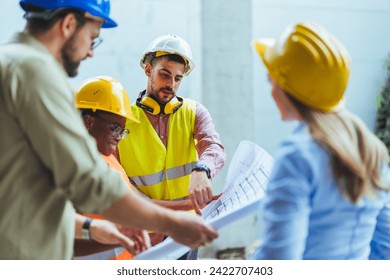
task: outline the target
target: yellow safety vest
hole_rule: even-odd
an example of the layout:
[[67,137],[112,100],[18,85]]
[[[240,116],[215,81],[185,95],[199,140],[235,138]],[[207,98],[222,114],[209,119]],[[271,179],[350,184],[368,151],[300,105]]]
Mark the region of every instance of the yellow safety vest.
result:
[[188,99],[184,99],[183,106],[177,111],[170,115],[168,130],[168,136],[167,147],[165,147],[147,117],[143,109],[139,108],[136,104],[132,104],[132,110],[134,115],[141,123],[136,123],[128,121],[126,125],[132,134],[120,142],[118,146],[121,163],[130,179],[138,189],[152,199],[165,200],[179,200],[188,197],[188,190],[192,169],[197,161],[197,153],[195,148],[194,131],[196,112],[196,106],[194,101]]

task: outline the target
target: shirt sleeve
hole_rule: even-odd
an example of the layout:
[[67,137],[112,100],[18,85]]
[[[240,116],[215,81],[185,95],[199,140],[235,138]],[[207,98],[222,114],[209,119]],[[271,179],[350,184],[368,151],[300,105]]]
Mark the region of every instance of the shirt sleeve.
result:
[[[390,258],[390,198],[390,193],[386,193],[387,198],[387,202],[384,206],[380,212],[377,218],[377,222],[373,237],[370,245],[371,249],[370,256],[369,254],[369,259],[378,260],[389,260]],[[390,184],[390,168],[386,168],[384,172],[385,181],[387,186]]]
[[377,223],[376,227],[371,244],[371,252],[368,259],[377,260],[389,260],[390,258],[390,203],[389,201],[381,211],[377,219]]
[[[67,80],[58,65],[51,63],[41,66],[42,61],[35,61],[19,70],[23,72],[15,75],[23,80],[13,84],[19,87],[14,89],[17,94],[14,101],[18,116],[19,122],[38,160],[51,172],[55,188],[62,193],[81,211],[89,213],[99,213],[126,193],[127,189],[119,175],[111,170],[100,156],[97,150],[96,142],[88,133],[75,107],[73,93]],[[26,80],[22,77],[31,77]]]
[[302,259],[305,248],[305,244],[308,231],[309,216],[311,211],[310,200],[310,195],[311,189],[309,180],[311,171],[310,166],[296,150],[295,152],[287,154],[275,160],[273,171],[268,184],[266,194],[261,209],[264,219],[264,223],[263,243],[251,258],[256,259]]
[[204,164],[210,169],[210,174],[211,178],[217,175],[224,165],[226,158],[226,154],[225,149],[220,139],[219,135],[216,131],[210,114],[206,108],[200,103],[196,103],[196,117],[195,122],[194,137],[196,141],[196,149],[199,156],[199,163]]

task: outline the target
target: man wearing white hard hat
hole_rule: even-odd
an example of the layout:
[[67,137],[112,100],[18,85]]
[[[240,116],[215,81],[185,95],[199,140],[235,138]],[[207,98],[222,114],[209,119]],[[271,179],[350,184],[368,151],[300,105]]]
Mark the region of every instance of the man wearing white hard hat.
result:
[[125,139],[118,144],[120,161],[134,185],[143,193],[161,205],[178,210],[194,210],[200,215],[200,209],[214,199],[211,180],[224,165],[226,155],[219,136],[215,129],[209,112],[203,105],[196,101],[178,96],[177,93],[183,78],[191,73],[194,67],[191,50],[187,42],[182,38],[176,35],[164,35],[153,40],[149,45],[141,57],[140,63],[147,77],[147,88],[140,93],[136,102],[132,104],[132,111],[136,118],[140,120],[139,125],[128,121],[128,128],[138,136]]

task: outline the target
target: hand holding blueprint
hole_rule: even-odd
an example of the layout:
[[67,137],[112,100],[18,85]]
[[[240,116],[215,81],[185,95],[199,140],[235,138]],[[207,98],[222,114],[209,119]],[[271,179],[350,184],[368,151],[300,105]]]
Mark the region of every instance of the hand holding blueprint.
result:
[[236,151],[230,164],[223,193],[219,199],[211,203],[202,210],[202,215],[206,221],[211,221],[225,212],[231,212],[240,208],[251,202],[260,200],[264,195],[267,182],[272,168],[273,158],[261,148],[252,142],[246,141],[242,141]]
[[[240,219],[254,212],[258,209],[260,201],[265,193],[265,189],[273,164],[273,158],[265,151],[257,145],[249,141],[242,141],[239,145],[233,157],[229,167],[223,192],[219,199],[206,206],[202,211],[202,216],[208,224],[217,229],[219,229]],[[170,237],[163,242],[136,256],[134,260],[148,260],[169,259],[173,260],[178,258],[190,250],[190,248],[175,242]]]

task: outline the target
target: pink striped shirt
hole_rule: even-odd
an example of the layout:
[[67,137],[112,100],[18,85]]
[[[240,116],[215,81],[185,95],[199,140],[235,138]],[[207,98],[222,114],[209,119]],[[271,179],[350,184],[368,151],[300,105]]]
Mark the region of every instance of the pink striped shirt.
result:
[[[199,157],[199,163],[204,164],[210,169],[210,175],[212,179],[218,173],[224,165],[226,159],[226,155],[224,147],[221,142],[219,135],[216,131],[210,114],[206,108],[200,103],[196,102],[196,113],[194,133],[194,137],[197,141],[196,149]],[[154,115],[146,113],[147,116],[159,137],[165,146],[167,146],[167,141],[168,127],[170,115]]]

